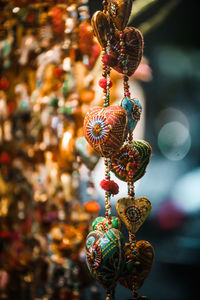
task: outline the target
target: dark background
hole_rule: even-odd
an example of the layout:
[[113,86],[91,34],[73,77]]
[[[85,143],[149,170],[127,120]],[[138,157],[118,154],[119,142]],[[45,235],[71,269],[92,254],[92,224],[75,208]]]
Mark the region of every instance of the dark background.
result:
[[[145,139],[150,142],[153,148],[153,156],[147,173],[137,192],[147,195],[151,200],[153,208],[151,216],[145,223],[137,234],[137,240],[146,239],[151,242],[155,249],[155,261],[150,275],[146,280],[139,295],[145,295],[152,300],[177,300],[200,299],[198,277],[200,269],[200,172],[199,164],[200,160],[199,120],[200,116],[200,46],[198,21],[199,17],[196,1],[190,1],[182,0],[158,26],[154,28],[144,36],[144,54],[147,58],[152,69],[153,79],[149,82],[141,82],[146,96],[146,122]],[[180,111],[187,121],[190,138],[190,146],[186,154],[182,155],[184,151],[184,144],[176,149],[176,140],[180,138],[182,131],[174,133],[174,140],[163,153],[158,143],[158,137],[162,126],[168,122],[179,121],[184,124],[179,115]],[[168,1],[159,1],[130,24],[137,27],[143,22],[155,15]],[[131,298],[131,292],[121,287],[117,286],[116,300],[123,300]],[[90,4],[91,16],[95,10],[102,10],[101,1],[92,0]],[[175,149],[176,159],[171,159],[167,156]],[[101,289],[101,299],[105,299],[105,293]],[[172,115],[169,109],[175,109]],[[169,112],[165,114],[161,113],[167,110]],[[179,200],[177,206],[176,195]],[[178,155],[183,158],[178,159]]]

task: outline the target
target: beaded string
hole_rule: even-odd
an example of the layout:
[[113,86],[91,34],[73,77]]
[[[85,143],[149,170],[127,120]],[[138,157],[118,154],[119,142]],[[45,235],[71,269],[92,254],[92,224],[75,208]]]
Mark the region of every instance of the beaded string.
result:
[[107,9],[108,5],[107,0],[103,0],[102,2],[104,9],[103,7],[103,12],[106,13],[107,11]]
[[[102,65],[103,71],[102,75],[106,80],[106,86],[104,86],[103,90],[103,94],[104,106],[105,108],[109,106],[110,104],[110,89],[111,85],[110,76],[110,72],[111,68],[105,64],[103,62],[103,67]],[[110,228],[112,227],[111,214],[111,204],[110,200],[111,196],[110,192],[106,191],[105,192],[105,216],[108,222],[108,227]],[[110,181],[110,176],[111,162],[110,158],[104,158],[105,170],[105,179],[106,181]],[[107,36],[107,43],[106,48],[103,49],[102,53],[102,57],[106,54],[110,54],[110,36]],[[106,300],[110,300],[114,299],[114,290],[107,290],[107,295]],[[103,3],[102,1],[104,7],[103,12],[106,13],[108,8],[108,5],[107,0],[103,0]]]
[[121,65],[123,72],[123,78],[124,92],[124,96],[126,97],[130,97],[129,84],[128,85],[129,80],[128,73],[128,61],[125,54],[125,49],[124,34],[122,30],[119,35],[120,41],[120,55]]
[[132,133],[129,133],[128,140],[128,149],[129,163],[128,163],[126,168],[128,172],[128,182],[127,180],[128,188],[128,196],[133,199],[135,198],[134,185],[133,177],[135,168],[134,155],[133,157],[132,146],[132,142],[133,138]]
[[[133,153],[132,150],[132,145],[133,137],[132,133],[129,133],[128,138],[128,147],[129,163],[127,164],[128,178],[127,182],[128,188],[128,196],[134,200],[135,199],[134,184],[133,178],[135,166]],[[124,92],[124,96],[130,99],[131,95],[129,89],[128,64],[128,61],[125,54],[125,49],[124,34],[121,30],[119,37],[120,37],[120,56],[121,64],[123,72],[123,80]],[[136,273],[133,277],[132,292],[133,300],[137,300],[138,298],[136,283],[137,276]],[[129,239],[130,245],[132,252],[135,252],[136,242],[136,236],[130,232],[129,233]]]
[[[103,65],[102,67],[103,71],[102,76],[104,79],[106,84],[103,87],[103,94],[104,106],[105,108],[109,106],[110,104],[110,89],[111,85],[110,76],[110,70],[111,68],[104,63],[102,61]],[[110,201],[111,195],[108,191],[105,191],[105,216],[108,221],[109,228],[110,228],[112,223],[111,220],[111,205]],[[110,181],[110,165],[111,163],[109,158],[105,158],[104,160],[105,168],[105,179],[108,181]],[[102,58],[105,54],[109,54],[110,52],[110,36],[107,36],[107,43],[106,48],[103,48],[102,53]],[[106,13],[107,11],[108,5],[107,0],[103,0],[103,2],[102,2],[104,7],[103,12]]]
[[[124,34],[122,30],[119,35],[120,41],[120,56],[121,64],[123,72],[123,78],[124,92],[124,96],[130,98],[129,84],[128,69],[128,61],[125,54],[125,49]],[[127,166],[128,176],[128,182],[127,180],[128,188],[128,196],[134,199],[135,194],[134,193],[134,187],[133,178],[132,180],[134,173],[133,174],[134,168],[134,166],[132,150],[132,142],[133,138],[132,133],[129,133],[128,138],[128,145],[129,151],[128,153],[130,161]]]
[[[111,220],[111,205],[110,200],[111,196],[109,192],[107,190],[105,193],[105,216],[108,221],[109,226],[109,228],[112,223]],[[110,181],[110,160],[107,158],[104,159],[105,169],[105,179],[108,181]]]

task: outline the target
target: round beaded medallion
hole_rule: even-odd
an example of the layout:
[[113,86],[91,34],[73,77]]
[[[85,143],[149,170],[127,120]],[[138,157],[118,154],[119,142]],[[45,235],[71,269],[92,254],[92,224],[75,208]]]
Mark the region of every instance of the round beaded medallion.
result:
[[136,222],[140,221],[141,216],[140,209],[137,207],[133,205],[134,206],[129,206],[125,211],[125,215],[128,221],[131,222],[138,223]]
[[126,181],[128,180],[129,168],[128,169],[130,162],[133,166],[134,163],[134,167],[132,167],[132,177],[134,182],[135,182],[143,176],[146,170],[146,168],[149,162],[152,150],[152,149],[149,143],[145,141],[141,141],[137,140],[139,141],[133,141],[131,147],[127,144],[122,147],[117,153],[112,156],[111,161],[111,169],[114,174],[121,180]]
[[96,244],[91,246],[90,247],[87,252],[87,261],[90,267],[90,268],[95,270],[96,269],[100,266],[101,261],[101,257],[102,255],[100,247]]
[[138,151],[135,149],[134,148],[130,150],[127,144],[123,148],[112,157],[112,170],[115,174],[120,180],[127,181],[128,177],[128,175],[127,166],[130,161],[130,154],[131,154],[133,158],[133,162],[135,166],[135,170],[137,170],[141,162],[141,160]]
[[91,122],[88,127],[88,135],[92,141],[93,143],[97,144],[105,142],[108,136],[108,128],[105,119],[101,117],[98,117],[91,121]]

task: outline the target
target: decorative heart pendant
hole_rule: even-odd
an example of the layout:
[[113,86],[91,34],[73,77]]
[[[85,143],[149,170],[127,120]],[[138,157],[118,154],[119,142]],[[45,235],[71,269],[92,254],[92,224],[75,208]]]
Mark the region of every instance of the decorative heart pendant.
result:
[[135,99],[130,99],[126,97],[124,97],[121,103],[121,106],[126,110],[128,117],[128,128],[129,132],[132,132],[135,128],[137,124],[140,119],[141,111],[142,113],[142,108],[141,104],[138,99],[134,98]]
[[132,171],[133,175],[133,182],[135,182],[139,179],[145,174],[146,168],[150,160],[151,152],[152,154],[152,149],[149,143],[145,141],[143,141],[137,140],[132,142],[132,146],[131,150],[127,144],[122,147],[119,151],[112,156],[111,161],[111,170],[120,180],[127,181],[128,179],[128,173],[130,165],[134,166],[133,167]]
[[98,12],[95,12],[92,18],[91,23],[93,30],[95,36],[102,47],[105,48],[107,44],[108,37],[110,33],[110,24],[109,19],[106,14],[101,11],[96,11]]
[[97,107],[92,108],[86,115],[84,121],[84,133],[85,137],[91,146],[98,152],[100,156],[106,157],[110,157],[114,153],[121,147],[125,140],[127,135],[128,129],[128,119],[126,111],[122,107],[118,106],[110,106],[105,108]]
[[123,197],[125,198],[121,198],[117,201],[116,208],[116,209],[121,220],[122,220],[129,232],[135,234],[144,222],[149,214],[152,208],[151,203],[146,197],[143,197],[136,199],[131,198],[127,197]]
[[127,24],[131,13],[132,5],[132,0],[110,0],[108,8],[113,22],[117,28],[117,29],[121,31],[122,30],[126,27]]
[[[133,74],[139,65],[141,61],[143,53],[143,48],[144,44],[143,41],[143,37],[140,31],[137,29],[133,27],[126,27],[124,31],[124,44],[125,42],[124,53],[127,58],[127,63],[128,71],[127,75],[130,76]],[[119,32],[117,39],[116,36],[111,44],[111,54],[115,56],[118,60],[118,62],[117,66],[113,67],[117,72],[122,73],[123,73],[123,66],[120,59],[120,47],[121,49],[120,43]]]
[[[147,241],[141,240],[136,243],[136,245],[135,252],[136,250],[135,260],[132,265],[132,269],[128,268],[126,269],[125,274],[121,277],[119,281],[122,285],[131,290],[132,290],[133,284],[135,284],[136,289],[138,289],[143,285],[144,281],[148,275],[151,270],[154,258],[154,250],[151,244]],[[129,243],[126,247],[126,265],[129,266],[130,264],[130,258],[129,258],[131,251],[131,247]]]
[[[108,222],[108,220],[104,217],[98,216],[100,217],[98,217],[93,221],[92,226],[93,230],[101,231],[105,232],[106,231],[110,228]],[[112,223],[111,228],[119,229],[120,231],[121,227],[121,223],[119,218],[114,216],[110,218]]]
[[116,284],[116,282],[123,273],[124,271],[125,262],[124,243],[122,235],[120,231],[114,228],[112,228],[105,232],[99,231],[94,231],[89,234],[86,241],[86,251],[87,261],[88,267],[92,275],[106,288],[113,288]]

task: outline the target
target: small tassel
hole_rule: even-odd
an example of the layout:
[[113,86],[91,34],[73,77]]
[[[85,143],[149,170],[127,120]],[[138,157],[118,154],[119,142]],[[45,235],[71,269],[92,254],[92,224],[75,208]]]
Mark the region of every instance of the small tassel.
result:
[[112,180],[107,180],[103,179],[100,183],[101,188],[108,192],[112,195],[115,195],[119,193],[119,187],[117,183],[116,183]]

